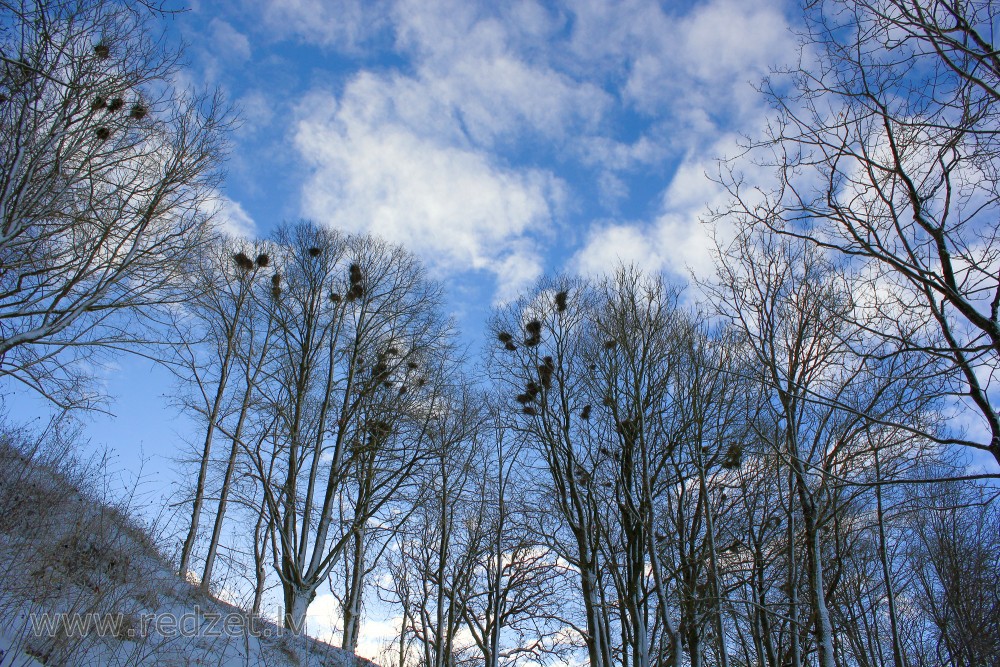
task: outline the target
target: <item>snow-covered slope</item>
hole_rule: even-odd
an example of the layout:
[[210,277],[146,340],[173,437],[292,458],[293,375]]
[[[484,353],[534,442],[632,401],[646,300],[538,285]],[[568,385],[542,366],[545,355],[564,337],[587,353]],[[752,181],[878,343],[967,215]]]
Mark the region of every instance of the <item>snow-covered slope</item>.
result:
[[31,448],[10,433],[0,433],[0,666],[73,665],[264,666],[371,667],[370,662],[315,640],[285,633],[269,622],[251,619],[238,609],[203,594],[199,589],[178,578],[143,529],[128,518],[128,512],[97,499],[91,484],[95,476],[52,448]]

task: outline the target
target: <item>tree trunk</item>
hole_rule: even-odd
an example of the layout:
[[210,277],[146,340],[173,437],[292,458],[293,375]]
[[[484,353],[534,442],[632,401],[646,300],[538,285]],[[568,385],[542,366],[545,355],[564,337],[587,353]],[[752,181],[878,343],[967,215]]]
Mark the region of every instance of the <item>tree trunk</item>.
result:
[[191,519],[188,532],[183,545],[180,560],[179,571],[180,577],[187,577],[191,556],[197,536],[204,499],[206,480],[211,457],[211,452],[214,434],[228,378],[229,365],[232,352],[230,343],[224,358],[218,387],[208,417],[208,421],[194,497]]
[[245,394],[238,423],[232,438],[232,444],[220,493],[220,497],[200,586],[205,592],[209,590],[213,570],[219,544],[233,476],[243,428],[248,410],[251,390],[248,386]]
[[699,463],[698,468],[702,495],[704,499],[705,507],[706,533],[709,552],[709,561],[711,581],[711,591],[714,598],[715,623],[719,644],[719,667],[729,667],[728,652],[725,635],[722,608],[722,598],[719,578],[714,528],[714,518],[708,491],[704,468],[699,454]]
[[[903,659],[898,630],[894,591],[887,551],[887,545],[885,532],[883,502],[881,484],[876,484],[875,488],[878,531],[879,537],[879,554],[888,606],[894,663],[895,667],[904,667],[905,663]],[[874,453],[874,460],[876,471],[876,482],[881,482],[881,470],[878,447]]]
[[797,471],[797,479],[808,546],[808,580],[814,607],[816,640],[820,667],[836,667],[833,646],[833,633],[829,610],[825,598],[825,588],[819,528],[817,524],[817,512],[815,505],[806,488],[804,476]]
[[802,658],[800,642],[800,624],[798,614],[798,577],[795,544],[796,531],[793,504],[794,484],[791,471],[789,471],[788,484],[789,498],[788,496],[787,518],[788,582],[790,633],[792,667],[802,667]]
[[299,587],[287,582],[283,583],[285,607],[284,620],[284,627],[297,635],[304,634],[306,629],[305,625],[307,609],[315,597],[315,589],[310,587]]
[[364,542],[364,525],[354,529],[354,550],[350,580],[348,584],[347,596],[344,606],[344,627],[342,645],[342,649],[355,654],[359,638],[360,621],[365,563]]

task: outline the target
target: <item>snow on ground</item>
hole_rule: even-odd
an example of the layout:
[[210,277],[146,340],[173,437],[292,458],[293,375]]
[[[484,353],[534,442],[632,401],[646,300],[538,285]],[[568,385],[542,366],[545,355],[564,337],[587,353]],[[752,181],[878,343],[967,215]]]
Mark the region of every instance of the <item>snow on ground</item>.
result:
[[291,635],[268,621],[251,618],[240,610],[206,595],[178,577],[141,526],[130,520],[128,510],[97,500],[93,487],[94,474],[55,447],[33,447],[17,440],[24,434],[0,433],[0,667],[36,667],[40,665],[162,665],[166,666],[373,667],[373,663],[311,638]]

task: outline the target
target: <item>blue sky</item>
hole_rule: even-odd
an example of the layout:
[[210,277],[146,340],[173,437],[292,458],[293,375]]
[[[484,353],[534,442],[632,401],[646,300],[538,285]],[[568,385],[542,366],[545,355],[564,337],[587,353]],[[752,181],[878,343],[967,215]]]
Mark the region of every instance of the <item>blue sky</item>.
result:
[[[779,0],[714,0],[658,3],[650,0],[583,0],[573,3],[522,1],[496,3],[455,0],[202,0],[168,20],[168,34],[189,44],[178,84],[221,88],[242,113],[220,199],[220,220],[235,232],[266,235],[277,223],[305,218],[355,231],[370,231],[409,247],[448,288],[449,306],[474,353],[490,307],[514,296],[546,272],[598,274],[624,261],[683,277],[709,269],[707,231],[697,220],[723,193],[708,179],[717,158],[737,153],[740,134],[759,134],[769,111],[753,87],[773,66],[794,61],[797,46],[790,25],[795,9]],[[143,359],[116,358],[102,371],[114,415],[89,418],[87,426],[94,450],[109,446],[116,456],[110,464],[127,478],[147,473],[151,499],[181,477],[173,462],[193,432],[167,401],[170,376]],[[46,407],[24,396],[8,403],[14,419],[42,413]]]
[[737,133],[758,131],[766,111],[750,83],[759,81],[770,65],[794,59],[794,41],[781,4],[764,0],[676,3],[587,1],[570,5],[532,2],[486,3],[442,1],[325,2],[318,0],[203,2],[173,21],[188,43],[193,83],[221,86],[244,111],[225,187],[226,216],[234,227],[266,233],[275,222],[304,217],[351,230],[371,231],[405,245],[422,257],[437,277],[459,288],[455,308],[474,308],[473,326],[482,318],[482,306],[512,297],[546,271],[599,272],[621,258],[683,274],[707,264],[705,236],[696,219],[719,193],[704,176],[717,156],[735,153]]
[[[599,274],[624,261],[681,278],[710,271],[708,231],[698,220],[725,195],[710,179],[718,158],[738,154],[740,135],[759,135],[770,111],[754,88],[773,66],[796,61],[795,5],[781,0],[707,0],[696,2],[617,0],[477,2],[469,0],[196,0],[190,10],[168,19],[169,33],[189,43],[179,85],[218,87],[241,109],[243,124],[235,134],[227,178],[219,195],[221,221],[235,233],[266,235],[277,223],[307,218],[350,230],[372,232],[408,247],[447,288],[448,305],[474,355],[491,307],[517,295],[544,273]],[[102,370],[114,415],[93,417],[86,422],[94,451],[108,446],[115,454],[110,466],[127,480],[144,473],[143,496],[156,510],[160,494],[172,492],[183,475],[173,461],[196,435],[169,403],[170,375],[142,359],[121,357]],[[25,396],[9,402],[13,418],[42,414],[46,406]]]
[[[266,235],[277,223],[305,218],[355,231],[370,231],[409,247],[448,288],[449,307],[474,355],[490,308],[530,286],[543,272],[598,274],[624,261],[683,277],[709,269],[707,231],[698,219],[723,193],[708,179],[717,158],[737,153],[740,134],[759,134],[769,110],[753,87],[775,65],[794,61],[796,46],[790,23],[796,9],[778,0],[678,2],[588,0],[572,3],[521,1],[496,3],[455,0],[224,0],[197,2],[168,20],[168,34],[188,43],[180,85],[219,87],[241,110],[243,124],[235,134],[225,187],[219,192],[222,222],[237,233]],[[113,415],[88,418],[87,431],[95,451],[107,446],[117,455],[110,464],[128,479],[145,471],[152,497],[181,476],[172,461],[194,437],[190,426],[168,403],[170,376],[143,359],[115,358],[102,372]],[[24,396],[7,403],[14,419],[45,412],[45,405]]]

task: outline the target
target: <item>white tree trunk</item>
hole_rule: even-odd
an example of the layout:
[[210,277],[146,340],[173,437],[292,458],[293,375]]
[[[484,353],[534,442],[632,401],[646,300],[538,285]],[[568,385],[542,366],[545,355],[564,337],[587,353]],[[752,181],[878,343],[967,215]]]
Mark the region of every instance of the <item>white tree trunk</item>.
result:
[[304,634],[306,630],[306,615],[308,607],[315,597],[315,589],[310,587],[297,587],[285,584],[285,602],[286,606],[284,622],[284,627],[296,634]]

